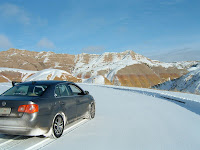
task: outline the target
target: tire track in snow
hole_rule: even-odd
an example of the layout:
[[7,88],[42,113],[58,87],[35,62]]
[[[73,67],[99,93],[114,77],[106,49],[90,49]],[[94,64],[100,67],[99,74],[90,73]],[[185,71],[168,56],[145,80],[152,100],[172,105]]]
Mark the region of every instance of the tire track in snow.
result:
[[[0,145],[0,149],[3,150],[12,149],[10,148],[14,147],[19,144],[26,140],[28,137],[18,136],[10,136],[7,135],[3,136],[3,137],[0,141],[1,142]],[[9,138],[12,137],[11,139]],[[7,138],[9,139],[6,139]]]
[[[70,125],[66,126],[67,127],[64,131],[62,137],[59,138],[61,138],[73,131],[75,130],[89,121],[90,120],[85,119],[83,120],[80,121],[80,119],[77,124],[77,121],[76,121]],[[27,150],[36,150],[41,149],[50,144],[56,141],[56,140],[60,140],[59,139],[55,139],[47,138],[38,143],[26,149]]]

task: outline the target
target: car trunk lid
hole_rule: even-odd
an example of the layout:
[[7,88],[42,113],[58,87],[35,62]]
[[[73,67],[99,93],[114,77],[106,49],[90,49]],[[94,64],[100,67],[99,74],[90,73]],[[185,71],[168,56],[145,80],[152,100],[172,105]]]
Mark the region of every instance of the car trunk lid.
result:
[[31,97],[14,96],[0,96],[0,117],[22,117],[24,113],[25,112],[18,112],[18,109],[20,105],[34,104],[33,103],[32,99],[33,100],[36,98]]

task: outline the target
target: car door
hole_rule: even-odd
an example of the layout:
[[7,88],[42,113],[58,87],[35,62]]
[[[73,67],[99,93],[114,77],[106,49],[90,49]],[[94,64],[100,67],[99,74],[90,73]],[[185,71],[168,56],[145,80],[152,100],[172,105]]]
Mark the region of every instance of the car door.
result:
[[85,95],[83,91],[77,86],[73,84],[70,84],[68,85],[74,97],[75,99],[76,97],[77,107],[77,117],[79,117],[85,114],[88,109],[89,100],[88,99],[87,95]]
[[60,84],[56,86],[56,89],[60,89],[58,90],[60,91],[56,90],[55,91],[59,92],[59,96],[57,97],[59,101],[60,105],[60,106],[62,110],[65,114],[67,116],[67,120],[69,121],[74,119],[75,117],[76,119],[76,110],[77,112],[76,107],[77,107],[76,104],[76,100],[73,96],[72,94],[67,88],[65,84]]

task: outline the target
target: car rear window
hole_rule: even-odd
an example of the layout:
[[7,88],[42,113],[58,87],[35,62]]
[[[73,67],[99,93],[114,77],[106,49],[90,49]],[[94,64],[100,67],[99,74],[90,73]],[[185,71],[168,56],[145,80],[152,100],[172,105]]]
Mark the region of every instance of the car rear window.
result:
[[13,87],[8,90],[1,95],[8,96],[40,96],[44,93],[47,88],[47,86],[45,85],[17,85]]

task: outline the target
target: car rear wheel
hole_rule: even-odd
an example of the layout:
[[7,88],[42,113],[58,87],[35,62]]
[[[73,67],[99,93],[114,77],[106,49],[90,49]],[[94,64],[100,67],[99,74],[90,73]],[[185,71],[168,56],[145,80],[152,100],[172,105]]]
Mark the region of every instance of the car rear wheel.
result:
[[62,116],[61,115],[57,115],[54,120],[52,128],[53,132],[52,131],[52,136],[53,138],[57,138],[61,137],[62,134],[64,129],[64,121]]

